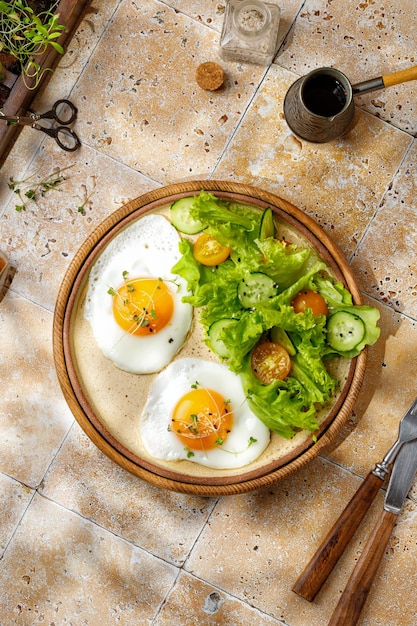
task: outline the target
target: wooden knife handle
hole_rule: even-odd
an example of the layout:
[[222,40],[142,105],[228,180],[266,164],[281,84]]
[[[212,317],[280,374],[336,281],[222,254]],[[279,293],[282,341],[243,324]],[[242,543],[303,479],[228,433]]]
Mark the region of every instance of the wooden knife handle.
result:
[[312,601],[329,575],[360,524],[383,483],[383,479],[370,473],[365,479],[327,535],[318,549],[298,579],[293,587],[293,591],[308,601]]
[[396,514],[384,511],[370,536],[358,561],[351,575],[340,599],[335,609],[329,622],[328,626],[355,626],[365,603],[377,570],[386,548],[394,527],[398,518]]
[[390,87],[394,85],[413,80],[417,79],[417,65],[409,68],[385,75],[381,76],[385,87]]

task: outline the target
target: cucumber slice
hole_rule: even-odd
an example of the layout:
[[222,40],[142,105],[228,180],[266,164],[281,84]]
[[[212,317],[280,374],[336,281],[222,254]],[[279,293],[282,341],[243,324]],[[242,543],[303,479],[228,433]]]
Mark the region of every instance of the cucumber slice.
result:
[[271,207],[264,210],[261,218],[260,229],[260,239],[262,240],[267,238],[274,237],[276,233],[276,229],[273,217],[273,213]]
[[265,303],[277,294],[277,285],[273,279],[267,275],[261,272],[253,272],[244,277],[239,284],[238,289],[238,297],[241,303],[244,308],[251,308],[262,303]]
[[357,345],[361,343],[365,336],[366,330],[363,320],[355,314],[344,311],[337,311],[328,319],[327,326],[327,340],[329,345],[338,352],[348,352],[354,349]]
[[270,332],[271,342],[279,344],[286,349],[290,356],[294,356],[296,354],[296,350],[291,340],[286,331],[278,326],[273,326]]
[[227,329],[234,325],[239,321],[234,319],[229,318],[225,318],[216,321],[212,323],[209,329],[208,333],[209,341],[211,349],[221,357],[226,358],[229,356],[229,353],[226,346],[224,342],[220,337],[224,330],[227,334]]
[[198,233],[205,229],[206,225],[199,220],[193,219],[190,214],[190,210],[194,203],[196,196],[191,196],[189,197],[182,198],[172,203],[170,209],[172,225],[179,231],[185,234],[193,235]]

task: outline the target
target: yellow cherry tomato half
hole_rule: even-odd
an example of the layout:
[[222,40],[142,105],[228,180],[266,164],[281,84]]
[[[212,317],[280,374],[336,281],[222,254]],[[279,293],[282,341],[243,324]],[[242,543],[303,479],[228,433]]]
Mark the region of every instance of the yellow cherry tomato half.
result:
[[203,233],[197,240],[194,245],[193,254],[196,260],[202,264],[208,266],[214,266],[218,265],[224,261],[229,257],[231,251],[229,247],[221,245],[213,236]]
[[291,368],[291,359],[286,349],[279,344],[271,342],[263,342],[254,348],[252,352],[251,361],[252,370],[255,375],[262,383],[267,385],[277,380],[283,380],[289,375]]
[[327,305],[323,297],[317,292],[310,290],[302,290],[295,296],[291,303],[296,313],[304,312],[307,309],[311,309],[313,315],[327,315],[328,311]]

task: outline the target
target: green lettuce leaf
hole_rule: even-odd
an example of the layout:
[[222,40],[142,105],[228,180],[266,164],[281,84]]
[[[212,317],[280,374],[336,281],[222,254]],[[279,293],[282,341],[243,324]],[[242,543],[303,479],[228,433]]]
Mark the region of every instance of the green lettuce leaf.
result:
[[218,227],[218,225],[223,223],[237,225],[249,230],[253,229],[259,221],[250,208],[237,205],[233,211],[229,208],[229,204],[217,198],[212,194],[201,191],[190,210],[191,217],[213,227]]
[[298,430],[305,429],[314,432],[319,427],[315,418],[316,409],[313,403],[308,401],[308,393],[303,384],[297,378],[290,376],[284,381],[275,381],[268,385],[263,385],[253,374],[249,359],[246,357],[241,374],[242,383],[251,409],[266,426],[272,431],[287,439],[291,439]]
[[[315,431],[318,427],[316,419],[317,408],[328,400],[339,383],[326,369],[326,359],[337,356],[353,358],[366,346],[375,343],[380,333],[377,323],[380,312],[372,307],[353,305],[352,296],[342,283],[332,278],[326,265],[312,249],[287,244],[271,237],[259,239],[261,213],[247,206],[222,201],[203,191],[190,209],[192,217],[208,225],[206,230],[222,244],[231,248],[230,258],[216,267],[205,267],[194,259],[192,242],[184,240],[180,243],[181,258],[171,270],[186,280],[191,295],[184,297],[185,301],[200,309],[200,319],[206,334],[206,342],[210,346],[209,331],[212,324],[222,319],[233,319],[236,323],[227,326],[219,337],[228,354],[227,363],[229,369],[240,374],[250,408],[270,429],[289,439],[300,429]],[[332,312],[339,310],[352,311],[365,322],[366,333],[360,346],[349,353],[335,353],[326,342],[326,316],[314,316],[310,310],[296,314],[291,304],[293,298],[304,289],[316,290],[323,296]],[[283,380],[265,386],[253,374],[250,362],[251,350],[274,328],[280,328],[286,332],[295,349],[290,376]],[[250,272],[261,272],[270,276],[278,286],[276,295],[252,309],[243,309],[238,297],[238,289],[241,279]]]
[[257,247],[263,255],[262,271],[267,274],[276,281],[280,290],[284,290],[302,277],[306,269],[307,262],[310,256],[310,252],[307,248],[299,249],[295,246],[288,246],[282,241],[272,238],[268,238],[263,240],[256,239],[255,243]]

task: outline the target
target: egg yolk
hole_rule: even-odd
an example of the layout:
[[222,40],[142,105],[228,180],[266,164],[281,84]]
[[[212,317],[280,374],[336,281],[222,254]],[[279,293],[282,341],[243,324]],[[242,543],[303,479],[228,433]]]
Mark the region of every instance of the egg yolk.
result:
[[125,281],[113,294],[113,315],[118,325],[129,334],[144,336],[156,333],[166,326],[172,317],[174,305],[172,296],[167,286],[161,279],[145,278],[136,278]]
[[226,439],[232,427],[232,411],[229,401],[225,400],[223,396],[213,390],[205,388],[201,388],[192,390],[180,398],[174,409],[171,421],[171,430],[188,449],[206,451],[221,446]]

